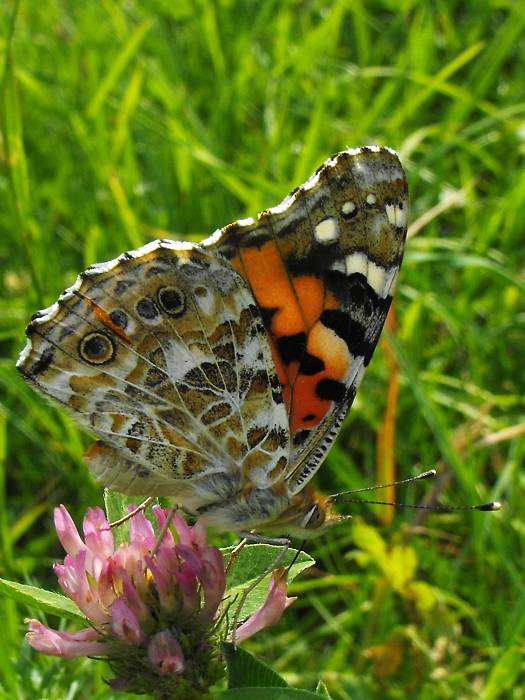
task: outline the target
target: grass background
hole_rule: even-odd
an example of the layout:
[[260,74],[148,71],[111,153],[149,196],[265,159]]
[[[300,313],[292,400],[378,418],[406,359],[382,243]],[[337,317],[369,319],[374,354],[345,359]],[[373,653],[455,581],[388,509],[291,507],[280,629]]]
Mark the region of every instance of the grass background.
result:
[[[13,367],[30,313],[53,302],[81,269],[159,236],[199,239],[221,225],[275,204],[331,154],[347,146],[378,143],[397,148],[407,172],[411,194],[411,232],[396,301],[397,326],[382,341],[342,432],[318,478],[325,492],[370,484],[393,468],[399,478],[436,465],[442,474],[434,489],[444,503],[460,504],[501,498],[506,506],[500,514],[460,513],[422,518],[410,510],[380,511],[353,506],[353,521],[307,546],[319,565],[293,587],[300,598],[278,625],[248,645],[296,686],[313,689],[322,678],[334,699],[524,698],[525,587],[524,583],[525,513],[523,462],[525,422],[525,275],[525,52],[523,3],[511,1],[267,0],[138,0],[73,3],[57,0],[23,1],[18,8],[7,0],[0,9],[2,64],[0,210],[0,575],[52,587],[51,562],[61,556],[51,526],[51,508],[63,501],[78,518],[88,504],[101,503],[101,493],[81,461],[88,440],[61,411],[50,406],[19,379]],[[0,694],[2,698],[112,698],[103,681],[105,667],[92,661],[61,662],[31,653],[23,641],[25,611],[1,599]],[[408,502],[417,501],[426,489],[418,484],[397,495]]]

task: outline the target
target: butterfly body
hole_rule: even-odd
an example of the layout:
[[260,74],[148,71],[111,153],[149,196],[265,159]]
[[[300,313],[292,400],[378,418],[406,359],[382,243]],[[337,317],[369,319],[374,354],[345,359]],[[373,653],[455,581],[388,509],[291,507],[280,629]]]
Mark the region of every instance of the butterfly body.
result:
[[279,204],[251,219],[237,221],[217,231],[201,244],[159,240],[87,269],[54,305],[36,314],[27,329],[29,339],[17,365],[24,378],[72,411],[79,422],[100,438],[89,448],[85,458],[94,475],[106,486],[127,494],[170,496],[187,511],[204,517],[218,529],[240,531],[253,529],[292,534],[310,534],[337,520],[327,500],[308,485],[346,415],[376,344],[392,298],[406,235],[407,187],[397,156],[388,149],[374,147],[344,151],[331,158],[305,183]]

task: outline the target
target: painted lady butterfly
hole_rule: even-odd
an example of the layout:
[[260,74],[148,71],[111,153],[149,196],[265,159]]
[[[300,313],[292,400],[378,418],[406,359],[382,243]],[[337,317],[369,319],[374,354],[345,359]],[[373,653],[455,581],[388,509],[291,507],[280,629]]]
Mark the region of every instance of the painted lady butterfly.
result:
[[395,152],[387,148],[369,147],[346,150],[332,157],[278,205],[251,219],[239,220],[213,233],[202,245],[160,239],[105,263],[90,266],[52,306],[35,314],[26,331],[29,338],[16,367],[37,388],[73,411],[79,423],[101,438],[87,450],[86,461],[97,479],[108,487],[127,494],[170,496],[188,512],[202,516],[219,530],[263,530],[303,536],[312,535],[339,520],[326,497],[316,492],[309,483],[339,430],[376,345],[392,299],[406,236],[408,196],[404,173]]

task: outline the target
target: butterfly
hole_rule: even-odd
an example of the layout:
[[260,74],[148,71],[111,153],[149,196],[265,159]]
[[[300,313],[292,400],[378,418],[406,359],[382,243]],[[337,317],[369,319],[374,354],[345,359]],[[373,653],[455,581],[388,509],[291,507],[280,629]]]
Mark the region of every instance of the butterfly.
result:
[[403,254],[407,222],[408,196],[406,178],[396,153],[388,148],[374,146],[344,150],[330,158],[305,182],[278,204],[253,218],[238,220],[216,231],[200,244],[162,239],[86,269],[52,306],[36,313],[27,328],[28,341],[16,364],[21,374],[39,390],[72,411],[78,422],[99,437],[84,456],[90,470],[104,486],[132,496],[168,496],[187,512],[203,518],[219,530],[244,531],[253,530],[309,537],[340,521],[328,498],[315,490],[310,483],[339,430],[374,351],[391,302]]

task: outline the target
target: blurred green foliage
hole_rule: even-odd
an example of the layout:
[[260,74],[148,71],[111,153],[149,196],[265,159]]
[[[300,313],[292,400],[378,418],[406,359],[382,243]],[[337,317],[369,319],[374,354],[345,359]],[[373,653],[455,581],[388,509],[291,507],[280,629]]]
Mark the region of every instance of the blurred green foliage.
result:
[[[393,0],[137,0],[72,3],[63,0],[5,1],[0,9],[0,49],[2,53],[0,211],[0,576],[54,587],[50,563],[61,556],[51,525],[51,508],[62,501],[79,517],[88,504],[101,504],[101,492],[81,461],[88,437],[79,433],[70,418],[25,386],[13,368],[28,319],[36,309],[51,304],[82,268],[160,236],[198,239],[226,223],[275,204],[331,154],[347,146],[378,143],[396,148],[405,166],[410,186],[412,229],[396,301],[397,329],[387,337],[400,371],[394,458],[399,478],[436,465],[445,477],[436,484],[443,503],[458,504],[502,498],[502,514],[462,513],[424,517],[398,508],[390,525],[379,525],[374,509],[347,507],[355,519],[306,547],[319,563],[292,586],[299,598],[275,629],[246,645],[294,685],[314,690],[321,678],[334,700],[473,698],[524,698],[525,586],[523,572],[525,505],[522,469],[525,423],[525,228],[525,12],[521,1]],[[103,681],[104,669],[90,661],[66,662],[34,655],[23,642],[25,609],[1,598],[0,698],[77,700],[114,697]],[[327,493],[374,483],[378,433],[382,425],[390,373],[383,346],[377,352],[343,430],[317,480]],[[397,497],[415,503],[426,487],[416,484]]]

